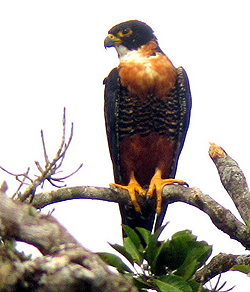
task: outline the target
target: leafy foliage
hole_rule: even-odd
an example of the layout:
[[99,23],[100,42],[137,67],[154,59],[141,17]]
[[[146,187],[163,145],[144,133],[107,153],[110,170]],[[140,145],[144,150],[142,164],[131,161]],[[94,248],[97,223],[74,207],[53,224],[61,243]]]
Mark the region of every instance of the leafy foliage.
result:
[[141,228],[132,229],[128,226],[123,226],[124,230],[128,236],[124,238],[124,245],[122,246],[117,244],[111,245],[118,252],[132,265],[133,271],[122,261],[117,256],[107,253],[103,253],[99,254],[106,263],[114,267],[125,276],[133,279],[135,285],[139,291],[181,292],[199,292],[210,291],[200,286],[202,285],[194,281],[193,276],[198,269],[203,266],[205,262],[211,254],[211,247],[204,241],[197,241],[197,237],[187,230],[175,233],[172,238],[166,241],[159,241],[158,239],[165,226],[160,227],[153,235],[148,230]]
[[238,271],[246,274],[249,276],[250,276],[250,267],[246,265],[234,265],[230,270],[234,271]]

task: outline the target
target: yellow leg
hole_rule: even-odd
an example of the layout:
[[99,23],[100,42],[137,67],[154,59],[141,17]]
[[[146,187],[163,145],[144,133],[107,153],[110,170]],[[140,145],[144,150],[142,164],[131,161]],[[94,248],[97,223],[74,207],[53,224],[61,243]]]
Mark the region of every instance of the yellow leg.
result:
[[159,213],[161,212],[162,204],[162,190],[165,185],[167,185],[177,183],[182,185],[186,184],[183,180],[173,179],[171,178],[167,179],[163,179],[161,178],[162,174],[160,169],[157,168],[154,175],[151,180],[150,183],[147,193],[148,196],[152,197],[155,190],[156,192],[156,212]]
[[139,212],[141,211],[141,208],[137,201],[136,194],[137,191],[140,195],[145,195],[145,191],[136,180],[134,174],[132,172],[130,180],[127,186],[122,185],[114,183],[110,184],[111,187],[123,189],[127,190],[129,193],[129,195],[136,211]]

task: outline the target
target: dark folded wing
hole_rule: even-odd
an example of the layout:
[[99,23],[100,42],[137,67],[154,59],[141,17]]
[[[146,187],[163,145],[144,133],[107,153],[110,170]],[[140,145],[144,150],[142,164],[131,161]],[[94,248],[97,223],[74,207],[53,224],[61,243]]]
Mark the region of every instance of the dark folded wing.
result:
[[119,141],[118,124],[119,100],[120,88],[121,86],[117,68],[114,68],[110,73],[108,77],[104,81],[105,87],[105,91],[104,95],[105,99],[104,107],[105,117],[106,129],[108,141],[109,149],[112,161],[114,174],[115,178],[115,182],[121,184],[120,166],[119,161]]
[[[170,177],[174,178],[176,173],[178,161],[181,151],[183,147],[188,128],[190,119],[192,101],[191,96],[189,81],[186,72],[183,67],[177,67],[177,78],[175,88],[172,93],[178,100],[179,112],[179,121],[177,139],[177,144],[175,152],[173,159],[171,170]],[[164,218],[167,209],[167,205],[163,205],[161,213],[157,217],[155,226],[155,230],[160,227]]]

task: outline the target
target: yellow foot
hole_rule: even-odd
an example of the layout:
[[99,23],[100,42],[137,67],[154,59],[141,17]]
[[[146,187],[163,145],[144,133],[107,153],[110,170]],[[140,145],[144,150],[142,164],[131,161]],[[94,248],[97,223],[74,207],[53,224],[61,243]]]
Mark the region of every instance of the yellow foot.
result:
[[162,190],[164,186],[176,183],[182,185],[186,185],[186,182],[182,181],[184,180],[172,179],[173,178],[166,179],[162,179],[161,176],[161,170],[157,169],[156,169],[155,173],[151,180],[147,193],[148,196],[152,197],[155,190],[156,192],[156,212],[159,213],[161,212],[162,206]]
[[145,191],[136,180],[134,176],[135,175],[131,175],[131,177],[130,181],[127,186],[122,185],[113,183],[109,185],[112,187],[127,190],[129,193],[129,195],[136,211],[139,212],[141,211],[141,208],[137,201],[136,194],[137,191],[140,195],[145,195]]

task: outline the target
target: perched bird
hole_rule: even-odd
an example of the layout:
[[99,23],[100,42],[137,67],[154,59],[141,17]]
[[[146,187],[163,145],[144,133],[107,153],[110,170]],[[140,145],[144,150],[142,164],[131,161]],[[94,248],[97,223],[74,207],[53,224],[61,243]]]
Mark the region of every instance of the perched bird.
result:
[[[191,97],[188,78],[183,67],[175,68],[172,63],[159,47],[157,39],[152,29],[145,23],[136,20],[132,20],[116,25],[110,29],[104,43],[105,48],[110,47],[115,47],[120,61],[118,67],[113,69],[104,81],[105,87],[105,114],[106,128],[115,179],[115,184],[110,184],[114,187],[128,190],[133,206],[119,204],[123,223],[133,228],[142,227],[152,231],[154,224],[157,229],[162,223],[166,210],[166,204],[162,205],[162,190],[165,185],[174,183],[185,184],[184,181],[174,179],[178,160],[185,138],[189,123],[191,106]],[[141,208],[137,201],[136,193],[152,197],[156,192],[156,210],[149,207]]]

